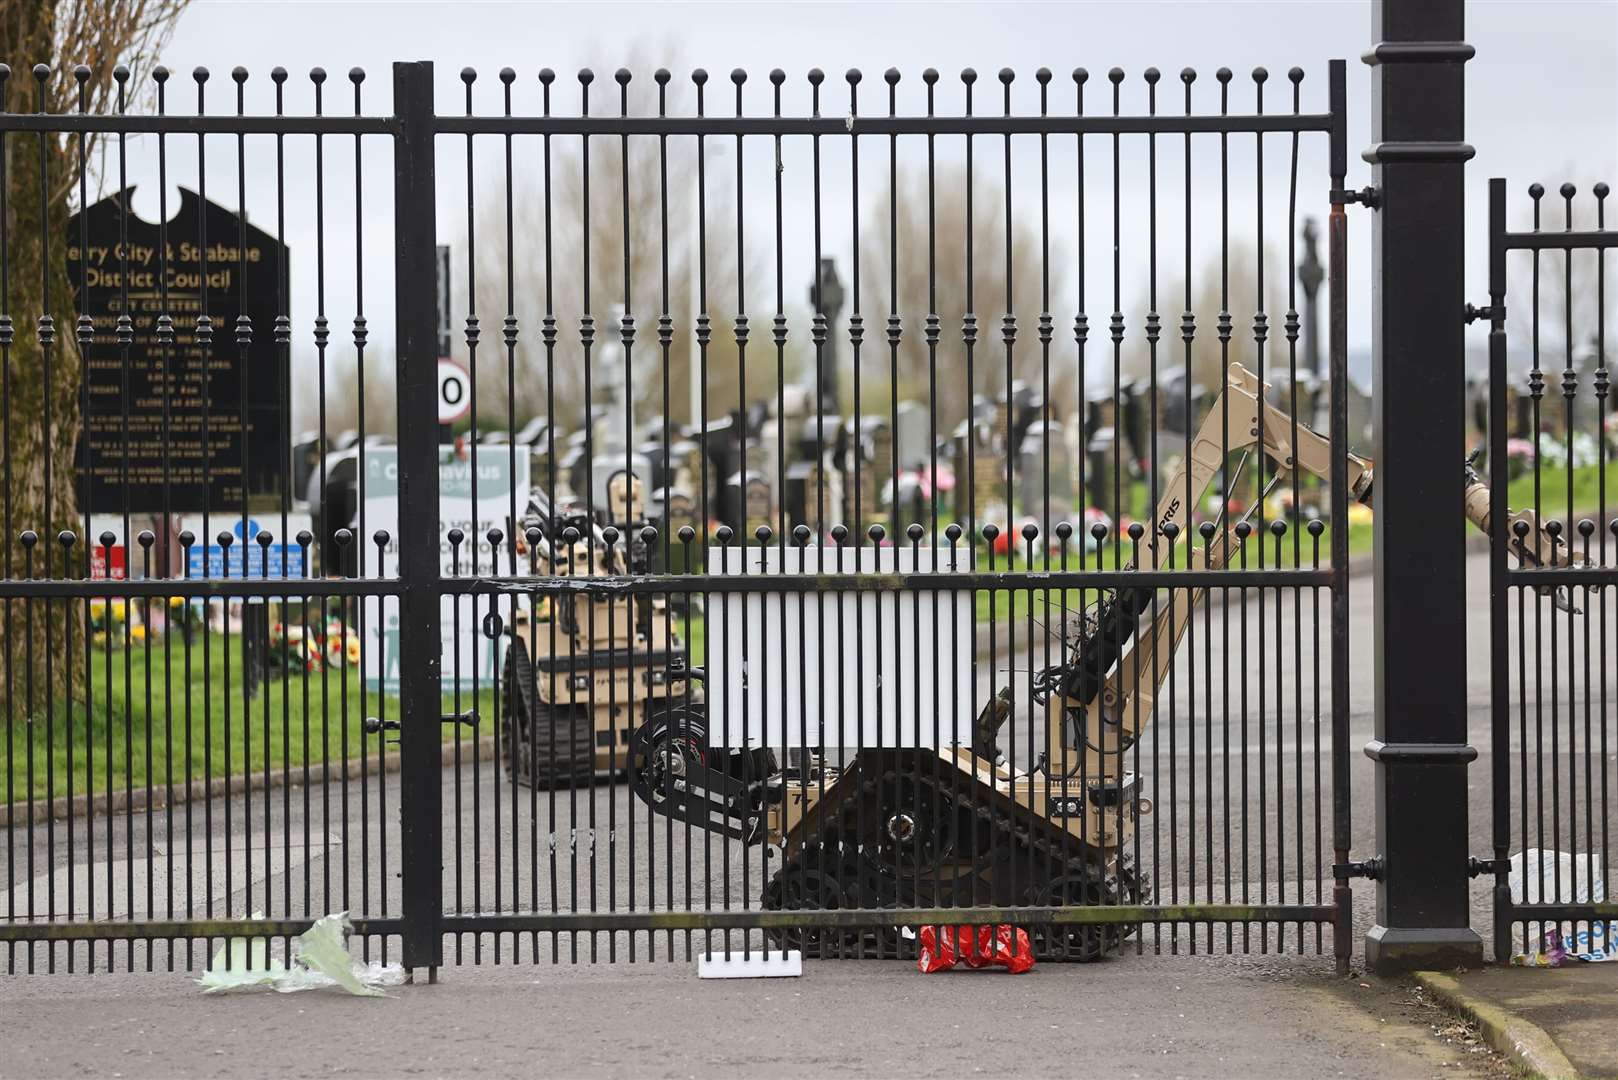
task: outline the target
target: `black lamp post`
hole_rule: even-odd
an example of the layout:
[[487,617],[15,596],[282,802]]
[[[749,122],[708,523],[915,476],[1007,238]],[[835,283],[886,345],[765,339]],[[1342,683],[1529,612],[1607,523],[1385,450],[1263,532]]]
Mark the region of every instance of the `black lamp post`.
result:
[[1323,376],[1318,334],[1318,323],[1316,302],[1317,292],[1324,279],[1324,269],[1318,257],[1316,224],[1314,218],[1306,218],[1302,225],[1303,258],[1297,269],[1298,279],[1304,293],[1303,332],[1306,368],[1318,380]]
[[1305,218],[1302,228],[1304,254],[1296,272],[1304,295],[1303,318],[1304,366],[1309,375],[1305,382],[1308,389],[1308,422],[1318,430],[1323,430],[1327,420],[1322,407],[1327,400],[1326,384],[1319,344],[1317,294],[1325,276],[1323,267],[1318,256],[1316,224],[1314,218]]
[[838,375],[836,335],[829,332],[841,311],[845,298],[842,283],[836,271],[834,259],[822,257],[819,262],[818,280],[810,284],[809,303],[818,315],[824,318],[824,325],[828,332],[824,334],[824,343],[819,352],[818,391],[823,410],[834,413],[838,406]]

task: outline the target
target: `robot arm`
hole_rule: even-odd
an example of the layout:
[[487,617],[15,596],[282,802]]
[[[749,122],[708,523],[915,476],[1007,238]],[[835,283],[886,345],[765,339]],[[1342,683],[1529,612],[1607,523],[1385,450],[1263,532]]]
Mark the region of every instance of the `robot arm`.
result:
[[[1173,588],[1144,631],[1140,625],[1158,593],[1154,588],[1122,588],[1102,604],[1090,633],[1057,681],[1048,704],[1052,747],[1063,747],[1061,769],[1070,774],[1078,768],[1077,754],[1082,746],[1088,775],[1101,777],[1117,771],[1118,753],[1132,744],[1151,717],[1158,688],[1167,678],[1176,648],[1207,588]],[[1232,364],[1228,388],[1213,405],[1193,439],[1190,454],[1167,480],[1152,525],[1152,544],[1186,532],[1192,506],[1225,463],[1227,453],[1258,448],[1273,462],[1278,478],[1297,468],[1329,480],[1331,461],[1331,441],[1294,420],[1265,399],[1266,386],[1239,364]],[[1185,569],[1221,569],[1234,546],[1233,527],[1228,525],[1223,541],[1188,545]],[[1370,504],[1373,473],[1371,462],[1350,454],[1347,460],[1349,491],[1356,501]],[[1064,737],[1063,728],[1079,738]]]
[[[1190,454],[1167,479],[1153,520],[1151,545],[1155,551],[1159,539],[1168,540],[1171,525],[1178,535],[1185,535],[1192,506],[1223,466],[1228,448],[1223,436],[1229,431],[1231,452],[1248,450],[1256,446],[1262,429],[1264,451],[1282,475],[1296,467],[1324,478],[1330,478],[1330,441],[1299,423],[1296,448],[1292,447],[1293,420],[1265,400],[1259,380],[1239,364],[1231,364],[1228,390],[1217,399],[1191,442]],[[1117,596],[1103,604],[1085,651],[1073,662],[1061,686],[1063,695],[1087,704],[1094,699],[1133,636],[1155,593],[1151,588],[1119,589]],[[1371,503],[1372,463],[1348,454],[1349,491],[1358,502]],[[1212,564],[1203,564],[1204,553],[1189,545],[1187,569],[1219,569],[1231,548],[1227,542],[1208,546]],[[1200,598],[1201,590],[1181,590],[1185,595]],[[1167,610],[1158,616],[1160,621],[1171,616]]]
[[[1570,538],[1542,527],[1534,510],[1525,508],[1514,513],[1507,507],[1508,550],[1520,566],[1536,568],[1565,567],[1583,563],[1585,559],[1572,550]],[[1492,499],[1490,489],[1473,467],[1481,447],[1465,463],[1464,515],[1485,535],[1492,535]],[[1550,596],[1558,609],[1577,614],[1581,611],[1574,606],[1568,588],[1542,584],[1537,590],[1541,596]]]
[[[1534,568],[1567,567],[1579,561],[1566,537],[1551,534],[1541,526],[1533,509],[1524,509],[1513,513],[1508,507],[1507,533],[1510,538],[1509,549],[1521,565]],[[1486,535],[1491,535],[1491,493],[1486,483],[1475,470],[1474,463],[1481,448],[1467,460],[1465,468],[1465,512],[1467,519]]]
[[[1294,446],[1294,420],[1264,398],[1269,387],[1238,363],[1230,365],[1228,388],[1216,399],[1192,441],[1189,455],[1159,489],[1163,492],[1153,524],[1154,542],[1172,522],[1184,535],[1192,506],[1223,466],[1228,454],[1259,447],[1274,464],[1278,478],[1298,469],[1329,480],[1331,460],[1331,440],[1298,422]],[[1347,454],[1350,497],[1367,505],[1371,504],[1372,466],[1368,460]]]

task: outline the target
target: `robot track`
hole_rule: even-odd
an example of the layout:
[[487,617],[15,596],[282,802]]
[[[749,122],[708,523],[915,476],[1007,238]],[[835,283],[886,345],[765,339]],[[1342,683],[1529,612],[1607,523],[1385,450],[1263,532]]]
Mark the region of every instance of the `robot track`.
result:
[[[840,783],[855,782],[857,796],[838,799],[835,811],[808,825],[805,835],[816,842],[789,843],[786,857],[765,888],[762,904],[770,910],[872,909],[899,907],[1084,906],[1144,903],[1146,891],[1122,852],[1110,859],[1003,794],[976,782],[937,758],[885,755],[854,763],[842,772]],[[917,943],[893,925],[856,928],[810,928],[771,932],[773,942],[821,958],[914,958]],[[1048,961],[1089,962],[1118,951],[1139,924],[1019,924],[1028,930],[1037,956]]]

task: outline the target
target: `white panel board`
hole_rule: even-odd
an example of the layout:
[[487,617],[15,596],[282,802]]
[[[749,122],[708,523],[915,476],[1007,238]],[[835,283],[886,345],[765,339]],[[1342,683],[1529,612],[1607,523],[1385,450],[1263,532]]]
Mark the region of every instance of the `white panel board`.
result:
[[[732,746],[925,747],[970,742],[974,697],[972,666],[974,647],[973,594],[969,591],[900,590],[839,592],[787,590],[709,595],[707,610],[707,706],[711,744]],[[811,579],[820,573],[924,574],[949,565],[948,549],[872,548],[835,550],[807,548],[709,549],[709,574]]]

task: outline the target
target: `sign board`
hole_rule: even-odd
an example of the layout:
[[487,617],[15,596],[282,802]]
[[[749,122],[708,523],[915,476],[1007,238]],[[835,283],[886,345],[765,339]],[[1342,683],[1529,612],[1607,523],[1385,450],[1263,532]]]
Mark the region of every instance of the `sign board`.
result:
[[472,399],[472,387],[470,375],[466,368],[454,360],[440,357],[437,362],[437,415],[439,424],[452,424],[467,415],[470,411]]
[[[65,240],[66,264],[78,311],[93,320],[95,337],[86,357],[88,402],[79,451],[79,505],[95,513],[240,510],[245,496],[280,493],[285,482],[289,392],[287,351],[274,342],[275,318],[286,311],[288,248],[225,208],[181,188],[178,214],[164,226],[143,220],[127,208],[133,187],[95,203],[71,219]],[[131,337],[127,348],[116,342],[120,318],[127,315]],[[172,342],[159,342],[159,318],[165,315],[172,321]],[[199,341],[198,318],[206,313],[211,323],[211,343]],[[251,331],[250,344],[237,344],[238,322]],[[65,324],[57,334],[74,334]]]
[[[711,595],[707,615],[707,691],[710,716],[730,715],[730,744],[786,749],[803,745],[906,747],[969,744],[978,703],[972,674],[975,643],[973,592],[908,590],[832,593],[811,585],[807,591],[726,592]],[[709,550],[709,574],[745,574],[792,579],[825,572],[837,572],[838,551],[810,546],[786,550],[775,546]],[[948,564],[948,550],[861,547],[840,552],[843,573],[925,573]],[[725,736],[725,725],[710,724],[710,740],[717,745]]]
[[[364,451],[366,528],[386,530],[391,538],[383,553],[385,574],[396,574],[401,544],[437,543],[442,577],[471,574],[476,545],[476,570],[485,574],[509,568],[506,542],[494,550],[486,536],[497,527],[506,538],[512,537],[512,506],[520,517],[526,510],[529,497],[529,459],[526,453],[513,454],[510,446],[472,446],[475,457],[460,458],[443,446],[439,465],[440,519],[437,537],[400,527],[398,447],[373,447]],[[441,597],[442,692],[468,694],[498,686],[506,638],[486,636],[482,623],[492,604],[487,597]],[[364,671],[368,687],[392,693],[398,690],[400,647],[400,610],[397,596],[367,599]],[[458,527],[467,538],[453,546],[447,534]]]
[[[106,579],[123,580],[128,578],[128,545],[123,541],[124,523],[121,515],[97,514],[91,516],[89,529],[90,575],[91,579]],[[100,539],[104,533],[111,533],[116,539],[112,545],[104,546]]]
[[[279,513],[247,517],[245,528],[242,515],[210,514],[207,524],[212,531],[207,537],[202,533],[203,521],[201,515],[186,515],[180,519],[180,530],[190,530],[198,540],[186,550],[188,576],[192,578],[231,579],[278,579],[307,577],[309,572],[304,562],[305,550],[294,539],[300,531],[313,531],[309,513],[288,513],[286,535],[280,533],[281,521]],[[227,531],[234,537],[228,548],[218,543],[218,535]],[[274,542],[266,546],[257,543],[260,532],[270,532]]]

